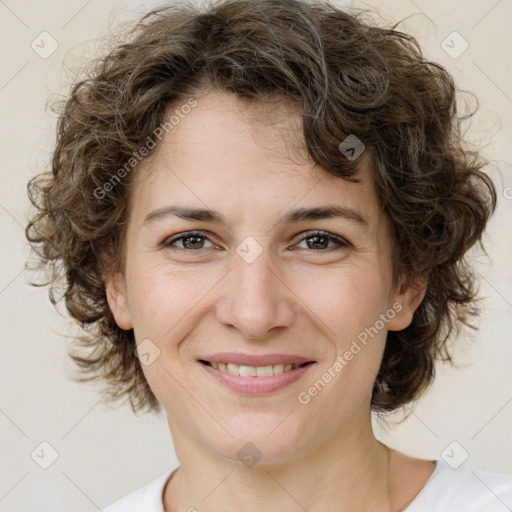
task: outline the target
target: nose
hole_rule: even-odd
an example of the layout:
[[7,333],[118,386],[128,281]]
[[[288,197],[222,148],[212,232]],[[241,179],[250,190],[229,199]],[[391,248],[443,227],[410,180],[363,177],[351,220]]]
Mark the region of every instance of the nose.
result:
[[233,267],[224,280],[221,297],[217,303],[216,310],[217,319],[224,325],[238,329],[246,339],[263,340],[275,335],[278,330],[292,325],[297,310],[296,305],[296,296],[285,281],[283,274],[272,261],[267,248],[251,263],[245,260],[236,253],[233,258]]

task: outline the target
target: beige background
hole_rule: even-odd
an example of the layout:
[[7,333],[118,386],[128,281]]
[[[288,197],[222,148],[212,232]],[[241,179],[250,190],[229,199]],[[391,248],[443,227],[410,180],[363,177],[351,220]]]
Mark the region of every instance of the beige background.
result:
[[[0,72],[0,121],[2,145],[0,203],[1,248],[0,255],[0,328],[2,356],[0,374],[0,420],[1,436],[0,511],[96,511],[177,464],[165,417],[134,416],[127,405],[113,411],[104,406],[101,393],[89,384],[78,385],[69,380],[65,333],[69,333],[70,322],[56,312],[47,297],[47,289],[29,287],[23,266],[28,253],[23,230],[27,212],[26,181],[48,163],[55,131],[55,119],[44,107],[50,93],[66,90],[66,83],[73,75],[70,70],[77,60],[94,52],[96,38],[107,31],[108,24],[122,18],[136,17],[156,2],[97,0],[48,1],[0,0],[1,67]],[[510,234],[512,207],[512,79],[510,21],[512,17],[511,0],[456,1],[452,0],[400,0],[385,2],[351,2],[358,7],[377,5],[389,23],[413,15],[398,27],[417,36],[428,57],[448,67],[460,87],[476,93],[481,106],[472,123],[471,136],[484,144],[496,167],[488,171],[494,176],[499,193],[499,208],[489,228],[487,242],[490,260],[476,251],[474,261],[482,277],[483,313],[480,333],[459,343],[460,370],[440,366],[436,383],[405,422],[392,429],[376,428],[380,436],[393,446],[417,456],[439,458],[445,449],[453,459],[469,454],[466,464],[494,471],[512,473],[512,391],[510,366],[512,362],[512,238]],[[30,45],[45,30],[59,44],[56,50],[44,59]],[[49,457],[52,450],[39,443],[48,442],[59,455],[49,469],[42,469],[30,456],[34,450]],[[468,49],[455,59],[442,49],[445,39],[454,53],[467,41]]]

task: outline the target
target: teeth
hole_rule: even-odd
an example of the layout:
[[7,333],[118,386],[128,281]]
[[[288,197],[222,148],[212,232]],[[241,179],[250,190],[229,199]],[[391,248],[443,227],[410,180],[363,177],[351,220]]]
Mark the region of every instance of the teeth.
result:
[[240,367],[239,365],[239,375],[242,376],[248,377],[257,376],[257,371],[261,368],[258,368],[250,366],[245,366],[241,365]]
[[247,377],[254,377],[252,376],[265,377],[280,374],[300,367],[300,364],[279,364],[264,366],[259,366],[259,367],[239,365],[233,363],[211,362],[211,366],[215,369],[229,373],[233,375],[237,375]]
[[228,363],[227,366],[227,372],[234,375],[239,375],[239,372],[240,366],[232,363]]
[[[256,375],[259,377],[273,376],[273,367],[271,364],[270,366],[258,367],[256,367]],[[242,370],[242,367],[239,369]],[[239,373],[242,375],[242,372]]]
[[284,365],[282,364],[275,364],[277,365],[273,365],[273,374],[279,374],[283,373],[284,369]]

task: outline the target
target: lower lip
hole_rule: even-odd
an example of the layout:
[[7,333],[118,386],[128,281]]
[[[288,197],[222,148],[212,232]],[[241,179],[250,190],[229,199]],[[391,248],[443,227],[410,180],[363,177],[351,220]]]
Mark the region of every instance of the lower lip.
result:
[[198,364],[206,370],[211,375],[232,389],[236,391],[251,395],[256,395],[272,393],[289,385],[301,378],[315,363],[311,363],[305,366],[294,369],[275,375],[264,377],[247,377],[231,374],[226,371],[217,370],[212,367],[199,362]]

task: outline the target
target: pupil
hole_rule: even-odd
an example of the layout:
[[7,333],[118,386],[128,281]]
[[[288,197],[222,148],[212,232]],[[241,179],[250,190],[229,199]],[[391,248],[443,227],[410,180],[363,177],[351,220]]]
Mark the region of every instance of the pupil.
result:
[[[184,239],[184,244],[186,248],[200,248],[202,241],[202,237],[198,236],[190,236]],[[191,243],[189,242],[193,240],[197,241]]]
[[324,236],[318,235],[317,235],[310,237],[309,240],[314,240],[316,241],[312,244],[308,244],[314,246],[309,248],[318,248],[318,240],[320,240],[324,242],[319,244],[325,248],[328,244],[328,242],[326,243],[327,238]]

